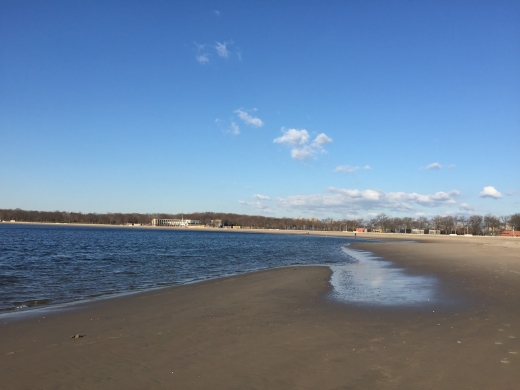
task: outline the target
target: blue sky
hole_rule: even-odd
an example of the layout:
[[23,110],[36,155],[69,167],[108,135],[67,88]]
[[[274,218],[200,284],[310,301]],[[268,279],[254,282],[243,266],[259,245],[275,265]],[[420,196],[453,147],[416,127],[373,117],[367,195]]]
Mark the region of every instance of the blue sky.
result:
[[520,212],[520,3],[513,1],[147,1],[1,1],[0,7],[0,208],[101,212],[179,212],[216,211],[266,215],[345,218],[367,217],[383,212],[393,216],[489,213],[500,215]]

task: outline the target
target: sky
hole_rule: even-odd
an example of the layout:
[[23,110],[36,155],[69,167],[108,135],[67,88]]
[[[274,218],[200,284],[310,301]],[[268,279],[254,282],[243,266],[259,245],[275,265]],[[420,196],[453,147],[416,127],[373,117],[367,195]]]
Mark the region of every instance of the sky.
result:
[[520,211],[520,1],[268,1],[44,1],[4,0],[0,2],[0,208],[54,211],[94,212],[183,213],[210,211],[279,217],[366,218],[381,213],[391,216],[417,216],[486,214],[509,215]]

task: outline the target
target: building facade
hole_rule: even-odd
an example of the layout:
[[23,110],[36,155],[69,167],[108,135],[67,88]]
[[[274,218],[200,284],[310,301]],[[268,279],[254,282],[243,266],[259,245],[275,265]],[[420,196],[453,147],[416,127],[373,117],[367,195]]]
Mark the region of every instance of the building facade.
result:
[[181,227],[186,227],[200,224],[200,220],[178,219],[158,219],[154,218],[153,220],[152,218],[152,226],[160,226]]

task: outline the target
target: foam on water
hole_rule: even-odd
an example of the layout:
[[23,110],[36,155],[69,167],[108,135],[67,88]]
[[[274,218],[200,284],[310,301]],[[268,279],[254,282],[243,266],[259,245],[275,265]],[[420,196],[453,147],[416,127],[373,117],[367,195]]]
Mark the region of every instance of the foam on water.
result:
[[351,249],[346,247],[342,249],[351,260],[345,265],[330,265],[333,274],[330,281],[333,287],[332,298],[339,301],[363,305],[390,306],[419,305],[434,303],[438,282],[436,278],[429,276],[423,276],[411,275],[401,268],[395,268],[391,262],[385,261],[369,252]]

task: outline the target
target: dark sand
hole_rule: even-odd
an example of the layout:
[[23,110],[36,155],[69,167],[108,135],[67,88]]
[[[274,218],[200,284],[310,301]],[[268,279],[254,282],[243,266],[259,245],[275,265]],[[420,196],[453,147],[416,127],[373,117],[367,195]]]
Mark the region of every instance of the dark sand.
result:
[[[43,313],[36,317],[0,322],[0,388],[13,389],[358,389],[520,389],[520,252],[517,240],[460,239],[456,238],[424,239],[425,243],[365,243],[352,246],[372,251],[409,269],[411,273],[433,275],[439,278],[449,304],[425,308],[367,308],[333,302],[328,299],[330,270],[325,267],[299,267],[266,271],[95,302],[65,312]],[[83,338],[71,339],[74,334],[83,334]]]

